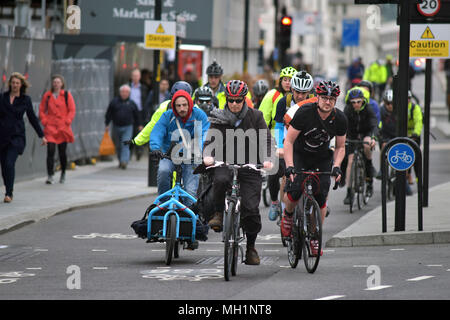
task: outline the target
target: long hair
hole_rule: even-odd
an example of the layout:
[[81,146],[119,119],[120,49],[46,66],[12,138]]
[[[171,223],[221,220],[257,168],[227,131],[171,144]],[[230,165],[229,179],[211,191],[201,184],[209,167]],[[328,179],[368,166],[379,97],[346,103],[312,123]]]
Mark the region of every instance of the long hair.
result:
[[8,83],[9,87],[9,91],[11,91],[11,83],[13,78],[19,79],[21,82],[20,95],[25,94],[28,87],[30,86],[27,80],[26,79],[21,73],[17,72],[13,72],[10,77]]
[[62,84],[62,85],[61,89],[65,89],[65,81],[63,76],[59,74],[55,74],[51,76],[51,86],[50,91],[53,91],[53,86],[52,84],[54,80],[55,79],[57,78],[61,80]]

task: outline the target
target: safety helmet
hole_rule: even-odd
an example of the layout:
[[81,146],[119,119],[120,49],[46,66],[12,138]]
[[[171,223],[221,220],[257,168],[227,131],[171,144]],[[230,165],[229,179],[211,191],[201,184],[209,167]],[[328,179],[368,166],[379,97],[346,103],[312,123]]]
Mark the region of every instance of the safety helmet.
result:
[[411,90],[408,90],[408,97],[409,99],[412,98],[412,94]]
[[300,71],[295,74],[291,79],[291,88],[296,91],[301,92],[309,92],[313,87],[313,79],[311,75],[305,71]]
[[214,95],[212,89],[206,86],[203,86],[196,89],[194,95],[194,100],[198,100],[202,102],[205,101],[210,101],[213,97]]
[[383,95],[383,99],[385,102],[389,102],[392,103],[393,101],[393,90],[391,89],[389,89],[385,91]]
[[348,96],[347,101],[353,99],[361,98],[365,100],[364,94],[362,90],[358,88],[354,88],[350,90]]
[[337,97],[340,95],[340,90],[339,86],[336,82],[324,80],[325,81],[321,81],[316,87],[315,90],[317,95],[323,95]]
[[297,72],[297,70],[295,68],[291,67],[285,67],[287,68],[283,68],[280,72],[280,74],[279,78],[287,77],[292,78]]
[[253,94],[256,96],[264,96],[267,92],[269,88],[267,81],[263,79],[257,80],[253,87]]
[[221,76],[223,73],[223,69],[220,64],[218,64],[215,60],[207,67],[206,72],[206,74],[209,75]]
[[225,91],[225,95],[228,97],[244,97],[246,96],[248,92],[248,88],[247,84],[243,81],[239,80],[230,80],[226,85]]
[[361,86],[369,88],[369,91],[372,92],[373,92],[374,86],[373,88],[373,83],[371,81],[365,80],[361,80],[363,81],[360,81],[357,85],[361,87]]
[[176,82],[175,82],[170,91],[171,97],[178,91],[181,90],[183,90],[189,93],[189,95],[192,95],[192,88],[190,84],[184,81],[178,81]]

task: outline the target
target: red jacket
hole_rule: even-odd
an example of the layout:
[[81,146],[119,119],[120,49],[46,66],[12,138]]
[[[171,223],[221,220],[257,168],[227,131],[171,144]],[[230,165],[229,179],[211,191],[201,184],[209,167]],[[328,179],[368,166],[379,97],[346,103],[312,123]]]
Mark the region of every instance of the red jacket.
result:
[[68,92],[67,102],[67,106],[65,101],[64,90],[59,91],[58,98],[55,98],[51,91],[46,92],[43,97],[39,109],[39,117],[44,128],[44,134],[48,142],[58,144],[65,142],[71,143],[74,142],[74,136],[71,128],[71,124],[75,116],[75,104],[72,95]]

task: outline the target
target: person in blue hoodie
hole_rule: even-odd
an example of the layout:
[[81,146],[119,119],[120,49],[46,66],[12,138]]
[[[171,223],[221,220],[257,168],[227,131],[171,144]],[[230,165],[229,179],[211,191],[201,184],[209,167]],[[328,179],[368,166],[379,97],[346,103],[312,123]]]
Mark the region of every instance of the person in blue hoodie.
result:
[[[182,152],[183,158],[177,157],[182,164],[182,173],[184,184],[184,188],[187,192],[195,197],[197,190],[200,176],[193,173],[196,165],[189,161],[185,161],[194,153],[201,158],[203,147],[203,143],[210,125],[207,115],[203,110],[194,106],[192,99],[188,92],[179,89],[173,96],[171,102],[172,109],[163,113],[151,132],[149,145],[152,154],[157,155],[165,154],[169,149],[172,142],[176,142],[181,147],[175,147],[172,151],[172,156],[176,150]],[[172,175],[174,170],[174,163],[170,160],[164,158],[160,160],[157,176],[158,194],[160,195],[167,191],[171,188]],[[186,201],[185,205],[189,206],[193,203]]]

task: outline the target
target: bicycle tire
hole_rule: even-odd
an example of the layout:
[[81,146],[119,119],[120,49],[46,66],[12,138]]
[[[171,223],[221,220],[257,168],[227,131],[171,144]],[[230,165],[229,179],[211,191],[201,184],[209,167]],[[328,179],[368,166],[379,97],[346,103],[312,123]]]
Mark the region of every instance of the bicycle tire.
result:
[[293,215],[292,235],[290,239],[286,241],[287,243],[288,260],[291,268],[296,268],[298,264],[299,259],[301,259],[302,250],[302,231],[301,226],[303,225],[301,221],[303,214],[302,210],[302,206],[304,199],[304,195],[302,195],[300,199],[299,203],[295,208]]
[[228,208],[225,213],[224,222],[223,232],[224,250],[224,277],[225,281],[229,281],[230,279],[232,265],[233,259],[233,248],[232,244],[233,240],[233,221],[235,205],[234,202],[229,202]]
[[[318,266],[320,259],[322,247],[322,231],[321,214],[320,209],[315,199],[307,199],[304,203],[303,210],[303,219],[302,224],[306,222],[307,224],[305,229],[303,224],[302,229],[303,234],[302,241],[303,253],[302,253],[304,262],[308,273],[314,273]],[[311,240],[315,240],[318,241],[318,246],[317,255],[312,255],[310,244]],[[313,216],[315,222],[316,228],[312,229],[311,221],[308,224],[308,218],[307,210],[312,207],[311,213]]]
[[271,203],[270,195],[269,190],[269,188],[267,187],[262,189],[262,194],[263,202],[265,206],[265,207],[269,207]]
[[357,184],[356,169],[356,165],[355,161],[356,159],[354,157],[351,168],[349,185],[350,187],[350,193],[351,199],[350,197],[349,209],[350,213],[353,213],[354,198],[356,194],[357,189],[356,188]]
[[233,248],[232,252],[233,256],[232,255],[231,274],[232,276],[236,276],[237,272],[237,266],[239,255],[239,248],[240,228],[240,216],[239,212],[236,212],[233,219]]
[[356,169],[357,171],[357,188],[356,186],[357,194],[357,202],[358,208],[360,211],[365,203],[366,190],[365,192],[365,167],[364,162],[361,155],[359,156],[358,156]]
[[166,250],[165,261],[166,265],[170,265],[171,264],[174,250],[176,241],[176,229],[177,221],[176,217],[173,213],[169,218],[168,222],[166,238]]

